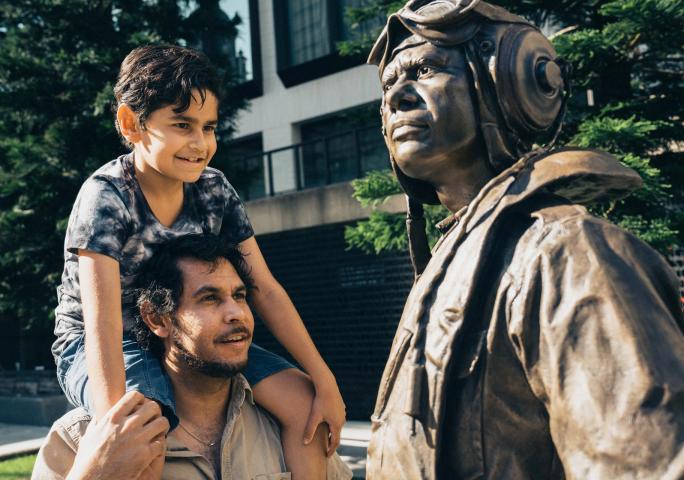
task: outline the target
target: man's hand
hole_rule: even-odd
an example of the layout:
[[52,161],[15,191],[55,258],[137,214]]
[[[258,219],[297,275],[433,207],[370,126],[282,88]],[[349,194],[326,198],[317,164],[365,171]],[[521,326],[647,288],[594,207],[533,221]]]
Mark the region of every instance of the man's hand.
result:
[[341,430],[346,420],[346,408],[338,387],[333,377],[325,382],[315,383],[316,393],[304,433],[304,441],[306,445],[313,440],[318,425],[323,422],[327,423],[330,434],[327,451],[328,458],[333,455],[340,443]]
[[160,479],[166,444],[165,436],[169,427],[168,421],[162,415],[159,407],[154,401],[146,399],[140,392],[131,391],[125,394],[107,413],[102,419],[92,420],[80,442],[78,451],[67,480],[127,480],[136,479],[145,480]]

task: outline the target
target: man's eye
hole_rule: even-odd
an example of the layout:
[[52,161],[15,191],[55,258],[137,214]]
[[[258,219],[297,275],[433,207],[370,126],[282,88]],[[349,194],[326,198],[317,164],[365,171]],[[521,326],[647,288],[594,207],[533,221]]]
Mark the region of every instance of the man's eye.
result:
[[214,302],[218,300],[218,297],[215,295],[209,295],[202,297],[202,301],[208,303]]
[[245,301],[247,298],[247,294],[244,292],[238,292],[233,295],[233,298],[237,301]]
[[212,126],[205,126],[204,129],[205,132],[214,132],[216,130],[216,126],[210,125]]
[[186,130],[190,128],[190,125],[187,123],[175,123],[174,126],[181,129]]

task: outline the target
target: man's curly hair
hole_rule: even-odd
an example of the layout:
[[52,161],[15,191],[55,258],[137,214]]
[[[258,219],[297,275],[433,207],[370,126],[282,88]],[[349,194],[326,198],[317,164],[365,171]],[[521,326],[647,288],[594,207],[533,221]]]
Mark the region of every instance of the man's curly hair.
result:
[[164,353],[164,342],[152,332],[145,323],[142,317],[143,310],[157,316],[169,316],[174,324],[179,301],[183,293],[183,273],[178,264],[180,259],[193,259],[208,263],[211,271],[215,270],[222,259],[228,261],[235,269],[247,289],[248,297],[256,288],[243,254],[237,246],[229,243],[217,236],[209,234],[187,234],[168,241],[160,245],[143,267],[136,281],[136,290],[137,299],[134,313],[135,321],[133,332],[141,347],[161,359]]

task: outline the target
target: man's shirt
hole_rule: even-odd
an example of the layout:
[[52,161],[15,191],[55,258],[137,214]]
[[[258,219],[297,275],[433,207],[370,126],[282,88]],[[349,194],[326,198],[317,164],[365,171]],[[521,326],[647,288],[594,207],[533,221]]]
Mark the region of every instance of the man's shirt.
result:
[[[290,480],[290,473],[286,472],[279,428],[273,419],[254,403],[251,388],[242,375],[236,375],[233,379],[221,449],[221,475],[218,479],[210,462],[202,456],[190,450],[172,437],[168,437],[165,463],[162,478],[168,480],[220,479],[225,480]],[[84,409],[79,408],[69,412],[55,422],[38,454],[32,476],[36,480],[64,479],[73,463],[81,439],[92,417]],[[336,454],[328,463],[327,480],[349,480],[353,474]]]

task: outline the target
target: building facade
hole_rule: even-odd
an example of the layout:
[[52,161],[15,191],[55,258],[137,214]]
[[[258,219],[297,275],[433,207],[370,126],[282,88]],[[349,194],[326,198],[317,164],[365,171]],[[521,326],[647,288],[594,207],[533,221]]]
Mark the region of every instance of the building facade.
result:
[[[227,64],[242,64],[243,81],[239,89],[249,97],[249,107],[240,113],[229,152],[218,152],[212,164],[224,171],[243,198],[262,250],[273,273],[285,287],[302,316],[319,350],[334,371],[346,402],[350,419],[367,420],[371,413],[381,374],[413,275],[407,254],[368,255],[346,248],[343,229],[370,214],[352,198],[351,180],[371,170],[389,168],[388,156],[380,131],[380,92],[376,67],[366,65],[360,56],[339,56],[336,43],[350,39],[352,34],[345,21],[345,8],[359,5],[362,0],[213,0],[194,5],[207,11],[221,7],[222,27],[211,27],[230,36],[230,46],[224,48]],[[255,341],[277,353],[287,354],[257,320]],[[405,209],[403,197],[396,197],[382,208],[397,213]],[[193,11],[190,16],[205,17]]]

